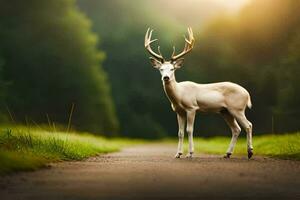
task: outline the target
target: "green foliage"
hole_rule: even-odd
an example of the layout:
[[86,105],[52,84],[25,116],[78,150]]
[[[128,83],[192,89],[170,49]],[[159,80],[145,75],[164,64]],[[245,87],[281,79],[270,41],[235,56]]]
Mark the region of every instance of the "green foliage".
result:
[[151,2],[141,1],[126,1],[121,0],[107,1],[91,1],[79,0],[78,2],[81,9],[90,17],[93,22],[94,31],[102,36],[101,49],[105,50],[107,57],[103,65],[108,73],[111,81],[113,97],[115,101],[121,129],[122,135],[134,137],[153,138],[163,137],[168,132],[176,132],[176,124],[174,124],[176,117],[171,110],[170,105],[164,95],[161,84],[159,73],[152,68],[148,59],[149,55],[145,51],[143,43],[145,32],[148,26],[156,28],[155,37],[160,38],[160,43],[163,48],[162,51],[167,50],[171,51],[171,45],[166,43],[173,38],[176,31],[172,32],[171,30],[176,30],[178,26],[169,18],[164,18],[153,8],[151,8]]
[[100,65],[104,58],[104,53],[97,48],[98,37],[91,32],[91,23],[77,8],[74,0],[66,0],[60,1],[56,0],[44,1],[32,0],[24,2],[12,1],[0,1],[0,52],[5,61],[2,67],[3,78],[8,84],[6,90],[6,103],[15,116],[17,122],[23,122],[26,117],[38,123],[47,123],[46,113],[55,123],[64,124],[68,123],[68,114],[72,103],[76,104],[72,123],[77,129],[100,133],[113,134],[118,131],[118,122],[115,114],[114,105],[110,95],[110,89],[106,75]]
[[[300,30],[300,15],[296,8],[300,6],[299,2],[292,0],[283,1],[277,0],[268,0],[264,1],[254,0],[249,5],[242,9],[237,16],[222,16],[210,23],[197,37],[201,41],[201,45],[197,46],[192,54],[191,63],[194,67],[190,68],[186,76],[190,77],[194,80],[201,80],[201,82],[230,81],[238,83],[248,89],[251,95],[253,104],[253,108],[249,113],[249,119],[253,122],[255,131],[261,133],[270,131],[274,128],[276,132],[280,132],[295,131],[299,130],[300,109],[299,105],[300,89],[297,83],[300,71],[300,54],[298,53],[300,48],[299,38]],[[210,131],[220,132],[223,130],[211,127]],[[204,119],[204,124],[209,122]],[[272,118],[274,123],[272,129]]]
[[92,135],[87,133],[80,133],[54,132],[41,129],[36,129],[21,127],[14,127],[11,129],[2,129],[0,133],[0,174],[16,171],[33,170],[44,166],[48,163],[64,160],[79,160],[102,153],[114,152],[127,145],[141,143],[142,141],[122,139],[109,139]]
[[[52,122],[64,125],[68,123],[68,113],[73,102],[75,107],[72,123],[77,129],[112,135],[117,132],[119,126],[116,113],[120,121],[120,128],[122,135],[135,137],[156,138],[168,135],[177,136],[176,118],[162,89],[159,73],[152,69],[143,45],[144,34],[148,27],[155,28],[154,37],[158,39],[164,56],[169,57],[174,43],[178,51],[183,47],[183,35],[187,26],[193,26],[197,42],[192,53],[187,56],[183,68],[176,73],[178,81],[189,80],[201,83],[224,81],[231,81],[243,85],[252,95],[253,109],[247,114],[254,125],[254,133],[270,132],[274,128],[276,132],[299,131],[300,107],[299,108],[300,90],[298,82],[300,58],[299,52],[300,40],[299,0],[253,0],[236,15],[223,15],[212,20],[204,27],[203,22],[219,13],[223,13],[221,4],[213,1],[173,1],[165,0],[154,3],[146,0],[136,1],[116,0],[112,1],[84,0],[55,0],[45,1],[31,0],[24,2],[12,1],[0,1],[0,122],[7,121],[3,116],[8,107],[17,122],[32,121],[39,123],[48,123],[47,114]],[[230,132],[221,118],[209,115],[196,120],[196,131],[205,136],[215,133],[223,135]],[[80,12],[77,6],[91,19]],[[97,42],[100,36],[101,43]],[[97,49],[103,49],[105,53]]]
[[[223,15],[210,21],[209,25],[203,26],[203,17],[200,13],[206,13],[205,9],[213,6],[217,11],[216,5],[211,5],[208,0],[205,8],[193,2],[189,8],[192,12],[189,20],[181,14],[187,7],[188,1],[181,4],[166,6],[170,2],[166,1],[157,2],[154,6],[150,1],[98,1],[94,0],[90,1],[78,0],[79,7],[95,22],[93,27],[96,33],[102,36],[101,48],[107,52],[107,58],[104,64],[112,83],[112,91],[120,121],[122,133],[128,136],[151,137],[160,137],[164,135],[177,136],[176,117],[172,112],[168,101],[164,95],[158,73],[152,69],[147,59],[148,55],[145,51],[143,45],[144,34],[148,26],[155,29],[154,37],[158,39],[163,53],[167,58],[171,52],[171,48],[174,43],[178,50],[182,47],[183,42],[182,35],[185,31],[186,26],[192,23],[197,41],[193,52],[186,57],[184,67],[176,73],[178,81],[189,80],[201,83],[225,81],[231,81],[242,85],[251,93],[253,104],[253,109],[247,113],[254,126],[255,133],[272,132],[272,117],[274,124],[275,132],[294,131],[299,130],[300,118],[298,99],[300,94],[297,82],[299,71],[299,35],[299,12],[295,9],[299,7],[299,2],[292,0],[283,1],[279,0],[252,1],[236,15]],[[200,123],[196,122],[196,132],[201,129],[201,134],[206,136],[212,133],[229,134],[229,130],[221,118],[208,115],[200,118]],[[108,21],[106,15],[110,13]]]

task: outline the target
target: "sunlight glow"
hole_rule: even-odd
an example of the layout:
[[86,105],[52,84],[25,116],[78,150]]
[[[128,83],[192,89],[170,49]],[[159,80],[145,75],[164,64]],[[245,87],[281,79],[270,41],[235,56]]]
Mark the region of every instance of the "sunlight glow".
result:
[[251,1],[252,0],[210,0],[213,1],[217,3],[219,3],[223,5],[227,8],[234,11],[238,10],[245,5]]

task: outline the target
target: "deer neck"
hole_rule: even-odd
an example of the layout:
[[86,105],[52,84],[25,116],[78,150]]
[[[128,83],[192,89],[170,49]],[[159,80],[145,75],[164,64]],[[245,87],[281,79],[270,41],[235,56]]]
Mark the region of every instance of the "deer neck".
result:
[[164,90],[168,98],[172,103],[176,104],[178,101],[178,96],[179,98],[178,91],[178,83],[176,81],[175,76],[174,79],[173,79],[168,82],[163,82],[163,84]]

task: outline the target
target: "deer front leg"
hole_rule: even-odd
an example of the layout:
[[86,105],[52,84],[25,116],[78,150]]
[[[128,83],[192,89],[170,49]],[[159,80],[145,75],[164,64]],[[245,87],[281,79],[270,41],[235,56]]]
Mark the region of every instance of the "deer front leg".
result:
[[183,145],[184,133],[185,121],[186,121],[184,116],[179,114],[177,114],[178,126],[178,139],[179,137],[178,145],[177,154],[176,152],[175,158],[180,158],[180,157],[183,153]]
[[191,111],[187,112],[187,131],[189,143],[189,151],[187,155],[185,156],[188,158],[192,158],[194,150],[193,135],[194,123],[196,112],[194,111]]

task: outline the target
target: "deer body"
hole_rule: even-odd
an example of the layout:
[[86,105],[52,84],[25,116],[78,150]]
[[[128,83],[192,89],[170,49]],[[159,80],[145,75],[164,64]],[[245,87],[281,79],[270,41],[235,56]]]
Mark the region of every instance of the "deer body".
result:
[[[250,99],[249,93],[245,89],[238,85],[230,82],[223,82],[207,84],[199,84],[192,82],[188,81],[180,82],[179,83],[174,80],[167,83],[163,83],[164,90],[169,100],[170,100],[173,111],[178,112],[186,112],[186,110],[195,110],[198,112],[212,112],[219,113],[227,109],[245,109],[247,104]],[[249,101],[249,106],[252,104]]]
[[178,135],[179,139],[177,152],[175,156],[176,158],[180,158],[183,153],[183,142],[185,127],[189,140],[189,152],[186,157],[191,158],[194,152],[193,135],[194,123],[196,112],[212,112],[221,114],[231,130],[232,134],[232,138],[226,153],[225,158],[230,158],[233,151],[239,135],[241,131],[239,124],[244,128],[247,133],[247,140],[248,158],[251,158],[253,154],[252,137],[252,125],[245,116],[245,110],[247,107],[251,108],[251,100],[248,91],[239,85],[229,82],[224,82],[205,84],[199,84],[189,81],[177,82],[175,76],[175,71],[181,67],[183,63],[183,56],[187,53],[192,50],[194,44],[194,40],[192,31],[189,27],[189,39],[185,38],[186,43],[183,51],[179,54],[175,56],[175,47],[170,61],[165,61],[158,48],[159,54],[157,54],[151,49],[150,44],[157,40],[151,40],[152,32],[148,30],[145,37],[145,47],[152,56],[150,59],[154,68],[159,69],[162,77],[163,87],[166,94],[171,104],[172,109],[177,113],[178,127]]

